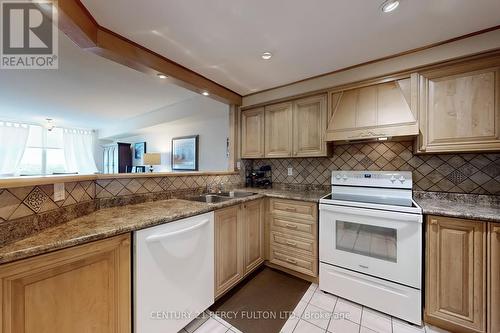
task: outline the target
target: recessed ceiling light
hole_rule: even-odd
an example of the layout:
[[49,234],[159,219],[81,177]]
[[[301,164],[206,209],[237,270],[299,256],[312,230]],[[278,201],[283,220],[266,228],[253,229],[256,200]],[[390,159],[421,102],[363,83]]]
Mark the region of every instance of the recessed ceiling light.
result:
[[401,1],[395,0],[386,0],[386,1],[382,3],[381,8],[384,13],[388,13],[393,11],[399,6],[400,2]]
[[205,91],[204,92],[203,90],[202,95],[207,96],[211,95],[208,93],[210,92]]
[[162,79],[166,79],[167,77],[167,75],[159,73],[158,72],[157,76]]
[[270,52],[265,52],[261,55],[262,59],[267,60],[271,59],[272,57],[272,53]]

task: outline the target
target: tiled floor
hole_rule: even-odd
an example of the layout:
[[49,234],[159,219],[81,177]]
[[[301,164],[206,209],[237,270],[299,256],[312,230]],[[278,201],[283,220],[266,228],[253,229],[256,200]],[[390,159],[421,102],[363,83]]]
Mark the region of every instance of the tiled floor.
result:
[[204,314],[193,321],[189,324],[182,330],[177,333],[244,333],[239,330],[233,326],[211,312],[207,310]]
[[376,311],[324,292],[320,291],[317,284],[312,284],[295,309],[294,314],[286,323],[280,333],[379,333],[446,333],[446,331],[436,328],[428,326],[424,327],[420,327],[410,324]]
[[[294,310],[292,315],[281,329],[281,333],[446,333],[448,332],[431,326],[420,327],[410,324],[376,311],[337,297],[319,290],[317,284],[312,284]],[[243,333],[219,317],[207,311],[205,315],[195,320],[178,333]]]

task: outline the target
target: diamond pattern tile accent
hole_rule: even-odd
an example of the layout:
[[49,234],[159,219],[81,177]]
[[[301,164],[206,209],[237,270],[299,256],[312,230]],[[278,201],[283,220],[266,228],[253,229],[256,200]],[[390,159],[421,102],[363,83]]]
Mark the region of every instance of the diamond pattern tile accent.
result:
[[25,204],[35,212],[40,212],[45,201],[50,200],[48,196],[38,187],[35,187],[31,192],[26,198],[24,201]]
[[[244,160],[242,164],[244,168],[257,168],[263,165],[271,165],[273,172],[273,182],[285,184],[307,184],[328,186],[330,182],[330,174],[332,170],[361,170],[386,171],[399,170],[412,171],[414,178],[414,188],[419,190],[447,192],[492,194],[500,195],[500,154],[456,154],[412,155],[413,142],[383,142],[381,143],[355,144],[335,146],[333,154],[330,158],[278,159]],[[287,167],[292,167],[294,171],[294,177],[287,176]],[[244,175],[244,170],[240,173]]]

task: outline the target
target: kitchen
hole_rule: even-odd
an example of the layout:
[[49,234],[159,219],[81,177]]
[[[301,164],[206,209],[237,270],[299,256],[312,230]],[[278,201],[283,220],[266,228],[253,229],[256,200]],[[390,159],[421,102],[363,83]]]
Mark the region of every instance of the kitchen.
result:
[[[1,62],[0,97],[0,333],[35,332],[199,332],[369,332],[500,332],[500,10],[499,1],[410,1],[406,0],[331,2],[254,3],[221,1],[211,3],[60,0],[56,3],[2,3],[2,19],[23,24],[19,14],[34,15],[51,37],[32,26],[27,28],[37,51],[19,47],[25,43],[3,25],[2,57],[18,57],[19,62]],[[22,67],[29,52],[45,59],[39,45],[51,43],[52,62],[40,62],[40,68]]]

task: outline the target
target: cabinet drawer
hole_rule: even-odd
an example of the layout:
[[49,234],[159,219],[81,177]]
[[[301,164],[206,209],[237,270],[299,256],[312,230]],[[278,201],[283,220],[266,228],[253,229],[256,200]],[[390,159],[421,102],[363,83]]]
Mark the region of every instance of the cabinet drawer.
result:
[[313,257],[317,257],[317,247],[316,243],[313,239],[309,239],[297,237],[274,231],[272,231],[271,236],[271,244],[281,246],[290,250],[294,250],[305,254]]
[[291,216],[295,218],[315,220],[317,219],[317,207],[316,203],[298,201],[292,200],[273,199],[270,200],[270,213],[276,215],[280,215]]
[[281,266],[304,274],[313,276],[317,276],[317,259],[307,256],[298,254],[298,253],[291,252],[284,247],[281,247],[275,244],[271,245],[270,262]]
[[307,220],[303,220],[295,219],[287,217],[271,216],[270,221],[271,230],[280,232],[284,234],[291,235],[308,238],[316,239],[316,232],[317,224],[311,221]]

